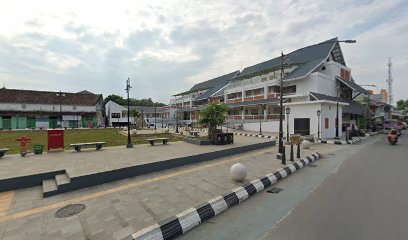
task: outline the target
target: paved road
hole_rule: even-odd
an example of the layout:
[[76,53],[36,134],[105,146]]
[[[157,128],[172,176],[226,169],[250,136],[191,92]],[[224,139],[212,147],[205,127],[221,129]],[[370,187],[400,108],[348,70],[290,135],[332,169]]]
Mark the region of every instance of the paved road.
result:
[[250,200],[186,234],[182,239],[297,239],[311,239],[315,240],[324,239],[408,239],[408,137],[405,132],[399,144],[395,146],[391,146],[386,142],[385,135],[380,135],[371,139],[360,145],[350,146],[346,149],[337,151],[335,156],[325,158],[316,162],[317,167],[308,167],[276,185],[285,189],[279,194],[262,193]]

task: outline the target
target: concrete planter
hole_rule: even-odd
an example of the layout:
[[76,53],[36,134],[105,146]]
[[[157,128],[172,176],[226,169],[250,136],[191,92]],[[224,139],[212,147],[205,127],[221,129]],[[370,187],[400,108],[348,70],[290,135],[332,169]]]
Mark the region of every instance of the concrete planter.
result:
[[211,145],[211,141],[209,140],[201,140],[190,138],[187,138],[183,139],[183,141],[189,143],[197,145]]

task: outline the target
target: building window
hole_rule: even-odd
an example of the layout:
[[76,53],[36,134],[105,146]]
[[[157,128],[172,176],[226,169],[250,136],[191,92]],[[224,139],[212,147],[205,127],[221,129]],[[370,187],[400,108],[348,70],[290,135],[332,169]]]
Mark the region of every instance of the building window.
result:
[[341,69],[340,77],[343,79],[348,80],[350,80],[350,71],[344,70],[346,69]]
[[329,118],[325,118],[325,129],[328,129],[329,127]]
[[127,117],[127,111],[122,111],[122,117]]
[[120,118],[120,113],[111,113],[111,118]]

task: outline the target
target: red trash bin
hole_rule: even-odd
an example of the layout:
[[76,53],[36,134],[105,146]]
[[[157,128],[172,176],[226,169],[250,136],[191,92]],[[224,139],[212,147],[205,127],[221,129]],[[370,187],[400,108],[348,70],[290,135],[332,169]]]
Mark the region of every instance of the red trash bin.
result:
[[64,149],[64,130],[62,129],[51,129],[49,130],[48,131],[48,150],[53,149],[58,149],[60,148]]

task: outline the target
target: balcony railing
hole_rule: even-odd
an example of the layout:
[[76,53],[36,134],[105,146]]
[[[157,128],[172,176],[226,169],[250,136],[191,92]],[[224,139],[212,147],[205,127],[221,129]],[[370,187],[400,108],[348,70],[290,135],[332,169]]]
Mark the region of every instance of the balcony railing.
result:
[[[263,114],[261,115],[244,115],[244,120],[263,120],[265,119]],[[279,114],[268,114],[266,117],[267,120],[279,120]],[[227,120],[242,120],[242,116],[240,115],[228,115],[227,118]],[[284,120],[284,115],[283,118]]]

